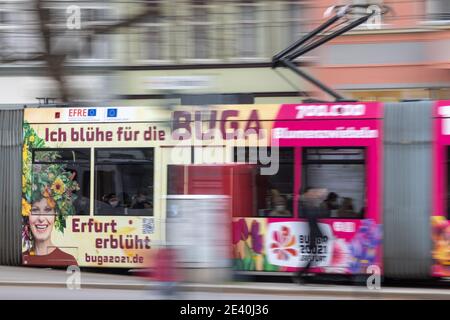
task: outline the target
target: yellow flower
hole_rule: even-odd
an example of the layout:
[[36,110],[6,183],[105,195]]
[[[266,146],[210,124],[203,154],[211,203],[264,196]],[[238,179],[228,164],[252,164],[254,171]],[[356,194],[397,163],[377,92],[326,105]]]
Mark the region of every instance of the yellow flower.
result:
[[25,175],[22,175],[22,188],[24,189],[26,186],[26,180]]
[[261,254],[259,254],[254,257],[255,263],[255,267],[256,271],[262,271],[264,270],[263,257]]
[[23,197],[22,200],[22,216],[27,217],[28,217],[31,211],[31,206]]
[[65,187],[63,181],[59,178],[57,178],[52,185],[51,188],[55,193],[59,194],[63,194],[65,190]]
[[34,142],[35,138],[33,135],[29,137],[29,140],[30,142]]
[[26,145],[24,145],[23,148],[22,157],[23,155],[23,162],[26,163],[28,159],[28,151],[26,147]]
[[441,241],[436,244],[434,249],[433,252],[433,258],[439,262],[441,264],[448,264],[450,260],[450,252],[448,249],[448,245],[445,241]]

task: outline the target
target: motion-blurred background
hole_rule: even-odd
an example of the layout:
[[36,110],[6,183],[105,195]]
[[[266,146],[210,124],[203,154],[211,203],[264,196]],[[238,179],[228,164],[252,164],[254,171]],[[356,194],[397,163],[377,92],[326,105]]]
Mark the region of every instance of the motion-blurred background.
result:
[[301,0],[297,1],[205,0],[178,0],[158,1],[108,0],[86,1],[2,0],[0,4],[0,104],[37,103],[36,97],[51,97],[69,101],[112,101],[125,105],[195,104],[204,101],[211,103],[280,103],[298,102],[304,95],[323,96],[316,89],[287,69],[270,69],[270,57],[327,19],[326,12],[330,6],[348,4],[388,5],[392,10],[389,14],[375,17],[368,22],[300,58],[298,62],[303,68],[350,99],[389,101],[417,99],[450,99],[450,0]]

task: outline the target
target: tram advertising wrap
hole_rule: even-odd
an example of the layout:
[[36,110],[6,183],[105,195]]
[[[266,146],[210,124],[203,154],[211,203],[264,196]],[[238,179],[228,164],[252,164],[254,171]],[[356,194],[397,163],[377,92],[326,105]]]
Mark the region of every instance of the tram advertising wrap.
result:
[[[309,250],[308,227],[297,207],[300,190],[306,185],[318,184],[319,178],[328,183],[325,187],[332,192],[336,181],[347,181],[347,187],[340,196],[355,207],[352,213],[341,211],[321,220],[322,237],[318,241],[316,259],[317,272],[331,272],[358,273],[371,264],[381,265],[382,222],[380,212],[381,154],[380,150],[382,105],[377,103],[319,104],[315,105],[267,105],[211,106],[205,111],[199,107],[181,107],[173,110],[143,107],[53,108],[25,109],[22,188],[22,239],[23,263],[27,265],[70,265],[132,268],[149,265],[155,248],[165,243],[165,197],[167,193],[168,165],[183,163],[181,158],[167,156],[167,151],[179,146],[193,146],[197,164],[207,159],[198,157],[196,146],[213,146],[215,151],[224,149],[223,159],[211,159],[220,163],[234,163],[233,157],[226,154],[240,148],[236,141],[246,148],[272,146],[280,149],[280,174],[273,175],[270,190],[273,203],[266,206],[262,196],[254,200],[256,207],[242,216],[233,218],[233,247],[235,268],[241,270],[289,271],[302,266],[313,256]],[[184,163],[191,163],[192,156],[189,152]],[[344,176],[334,169],[343,167]],[[235,197],[234,201],[251,201]],[[290,181],[275,181],[281,177]],[[191,148],[177,148],[190,152]],[[290,213],[285,208],[288,201]],[[324,166],[322,158],[328,159]]]
[[[69,265],[115,267],[131,267],[148,266],[151,259],[152,248],[158,247],[162,238],[160,225],[161,215],[159,210],[161,190],[154,180],[157,175],[155,168],[155,147],[166,140],[169,126],[163,123],[136,123],[140,118],[149,119],[148,113],[139,114],[144,108],[68,108],[64,109],[29,109],[25,110],[22,189],[22,216],[23,222],[22,239],[23,265]],[[158,119],[158,115],[153,114],[151,120]]]
[[[282,105],[275,118],[272,133],[272,145],[280,146],[280,179],[287,175],[292,182],[288,188],[284,188],[287,180],[279,181],[271,195],[277,199],[272,207],[263,201],[256,212],[241,218],[235,218],[233,224],[233,242],[235,267],[237,270],[291,272],[305,266],[309,260],[313,259],[312,272],[352,274],[365,273],[368,267],[377,265],[382,271],[382,217],[380,212],[382,159],[381,154],[382,130],[382,105],[377,103],[356,103],[347,105],[331,104],[309,105]],[[301,194],[309,187],[326,188],[331,196],[334,190],[341,197],[342,203],[349,202],[348,210],[344,210],[343,205],[320,219],[319,226],[323,235],[317,239],[316,248],[311,249],[309,245],[309,228],[298,205]],[[282,153],[291,150],[291,162],[283,158]],[[278,182],[272,179],[268,184],[273,185]],[[289,208],[287,199],[294,203]]]
[[[170,108],[150,107],[93,107],[25,108],[23,125],[22,180],[22,260],[24,265],[57,266],[77,265],[81,266],[135,268],[151,266],[157,249],[167,243],[167,196],[198,194],[218,195],[228,190],[232,228],[231,254],[234,270],[254,272],[294,272],[314,259],[311,272],[326,273],[359,274],[375,269],[383,272],[384,249],[391,250],[393,244],[383,240],[383,230],[391,230],[391,217],[381,209],[395,199],[383,200],[384,159],[388,169],[395,162],[383,146],[383,133],[391,134],[400,119],[387,123],[396,113],[388,113],[383,104],[375,102],[337,102],[298,104],[183,106]],[[450,101],[434,102],[432,149],[432,211],[424,212],[431,223],[427,236],[432,246],[430,274],[437,277],[449,277],[449,213]],[[319,225],[321,232],[314,249],[310,246],[309,227],[302,208],[302,195],[312,188],[321,189]],[[223,179],[225,172],[233,172],[233,179]]]

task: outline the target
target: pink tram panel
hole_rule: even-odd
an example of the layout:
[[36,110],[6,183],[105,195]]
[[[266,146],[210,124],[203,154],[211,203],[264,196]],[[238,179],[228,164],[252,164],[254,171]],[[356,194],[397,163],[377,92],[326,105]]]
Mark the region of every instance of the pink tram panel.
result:
[[432,270],[432,275],[438,277],[450,277],[450,224],[448,218],[449,207],[450,203],[449,199],[450,185],[449,177],[450,145],[450,101],[436,101],[434,108],[434,131],[433,166],[433,202],[431,218],[432,234],[432,243],[433,247],[432,252],[433,263]]
[[[313,257],[316,265],[312,272],[353,274],[366,273],[369,266],[377,265],[382,270],[382,215],[381,211],[382,197],[382,126],[383,106],[379,103],[320,103],[316,104],[289,104],[281,105],[271,129],[271,145],[279,147],[280,165],[278,173],[272,176],[258,176],[255,188],[264,188],[266,192],[255,191],[257,210],[250,216],[233,218],[233,244],[234,266],[236,270],[287,272],[295,271],[306,265],[307,261]],[[329,197],[323,204],[325,215],[319,220],[323,236],[317,243],[317,252],[313,256],[308,247],[308,225],[302,214],[299,204],[300,195],[309,187],[327,189]],[[241,197],[240,201],[250,201]]]

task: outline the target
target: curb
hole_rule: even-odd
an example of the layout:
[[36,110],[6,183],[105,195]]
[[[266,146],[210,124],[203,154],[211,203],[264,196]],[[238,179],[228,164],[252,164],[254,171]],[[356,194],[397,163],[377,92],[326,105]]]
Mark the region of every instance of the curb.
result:
[[[399,289],[393,289],[389,288],[378,290],[371,290],[359,287],[350,287],[339,289],[321,288],[305,286],[301,288],[273,288],[237,285],[187,284],[180,285],[181,291],[192,292],[198,291],[216,293],[262,294],[285,295],[290,295],[294,296],[299,295],[315,297],[319,298],[325,296],[336,296],[345,298],[374,299],[429,299],[450,300],[450,291],[444,292],[420,291],[416,289],[412,289],[409,291],[399,291]],[[135,284],[101,283],[90,282],[81,285],[81,289],[98,289],[133,290],[160,290],[156,283],[142,284]],[[16,286],[39,287],[66,288],[66,284],[59,282],[39,282],[1,281],[0,286]]]

